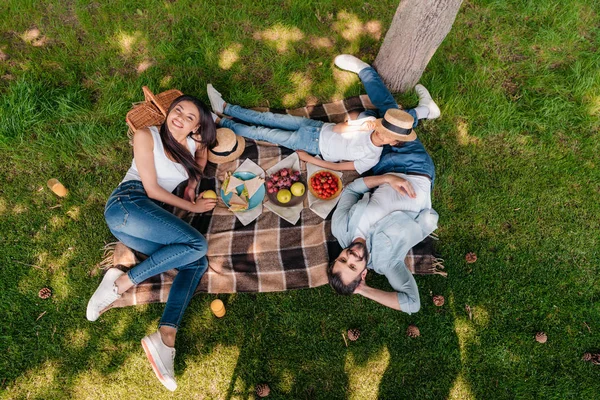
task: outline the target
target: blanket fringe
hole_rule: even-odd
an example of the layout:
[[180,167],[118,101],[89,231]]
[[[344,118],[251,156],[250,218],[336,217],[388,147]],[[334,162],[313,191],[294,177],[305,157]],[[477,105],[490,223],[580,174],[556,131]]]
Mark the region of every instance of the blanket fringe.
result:
[[101,262],[97,264],[97,267],[104,270],[108,270],[108,269],[113,267],[113,258],[115,250],[116,247],[119,242],[113,242],[106,244],[103,248],[103,258]]
[[442,270],[446,268],[443,264],[444,260],[443,258],[436,257],[434,260],[432,267],[433,273],[436,274],[446,277],[447,277],[447,272],[446,272]]
[[433,231],[430,235],[429,233],[429,237],[436,241],[439,240],[439,236],[434,232]]

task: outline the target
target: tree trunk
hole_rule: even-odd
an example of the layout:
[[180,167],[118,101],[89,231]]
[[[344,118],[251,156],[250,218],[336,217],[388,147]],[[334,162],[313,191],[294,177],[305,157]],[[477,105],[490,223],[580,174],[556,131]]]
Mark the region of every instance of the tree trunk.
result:
[[388,87],[393,92],[403,92],[413,88],[418,82],[429,61],[450,30],[463,0],[402,0],[397,8],[394,18],[374,63],[375,67]]

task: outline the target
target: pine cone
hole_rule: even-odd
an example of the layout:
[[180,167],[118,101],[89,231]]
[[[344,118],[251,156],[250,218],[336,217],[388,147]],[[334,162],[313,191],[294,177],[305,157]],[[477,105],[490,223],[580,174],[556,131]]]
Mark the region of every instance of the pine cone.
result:
[[591,353],[587,352],[583,354],[582,360],[587,362],[592,360],[593,356]]
[[535,340],[540,343],[546,343],[547,341],[547,335],[543,332],[538,332],[535,337]]
[[46,287],[43,288],[39,290],[38,296],[42,299],[47,299],[51,297],[52,295],[52,291],[50,288]]
[[357,329],[349,329],[347,333],[349,341],[356,341],[360,336],[360,331]]
[[262,383],[257,385],[255,391],[257,395],[257,396],[262,397],[260,398],[267,397],[270,393],[270,388],[267,383]]
[[590,362],[595,365],[600,365],[600,353],[593,353],[585,352],[582,358],[583,361]]
[[466,254],[465,257],[466,262],[469,264],[473,263],[477,261],[477,256],[474,252],[470,252]]
[[409,325],[406,332],[407,336],[411,337],[412,338],[419,337],[420,335],[420,331],[418,327],[414,325]]
[[444,305],[445,301],[445,298],[441,295],[437,295],[433,297],[433,302],[436,306],[440,307]]

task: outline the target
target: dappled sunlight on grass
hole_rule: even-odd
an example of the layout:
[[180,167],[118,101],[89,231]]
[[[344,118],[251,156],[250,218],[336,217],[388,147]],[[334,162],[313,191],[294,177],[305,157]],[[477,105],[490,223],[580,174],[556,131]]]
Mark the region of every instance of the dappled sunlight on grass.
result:
[[363,24],[359,17],[355,14],[344,11],[341,11],[337,16],[337,20],[333,25],[333,29],[341,35],[345,40],[352,42],[358,40],[362,35],[366,35],[376,40],[380,40],[382,33],[382,26],[380,21],[376,20],[369,21]]
[[587,111],[589,115],[596,116],[600,116],[600,96],[592,96],[587,99],[588,106],[587,104]]
[[138,52],[145,52],[147,47],[147,41],[142,32],[138,31],[130,34],[123,32],[118,32],[115,37],[115,40],[121,51],[122,55],[130,56]]
[[71,351],[78,351],[83,349],[88,346],[91,336],[87,329],[76,328],[63,332],[63,345]]
[[300,41],[304,38],[304,34],[298,27],[287,27],[281,24],[276,24],[275,27],[254,33],[253,38],[256,40],[263,40],[270,44],[280,53],[287,52],[291,43]]
[[25,205],[21,204],[16,204],[13,208],[12,210],[13,214],[20,215],[18,214],[22,214],[28,210],[28,209]]
[[50,390],[57,384],[56,379],[58,375],[58,367],[55,361],[46,361],[41,365],[26,371],[14,381],[12,385],[8,386],[3,394],[7,396],[6,398],[48,398]]
[[290,80],[294,88],[294,92],[286,94],[283,98],[283,102],[284,106],[289,107],[299,104],[309,96],[311,92],[310,93],[312,81],[308,73],[295,72],[290,75]]
[[7,203],[5,199],[0,197],[0,215],[3,215],[7,210]]
[[346,97],[346,93],[348,89],[356,83],[359,79],[357,74],[342,70],[338,68],[334,68],[332,71],[333,77],[336,83],[335,87],[336,89],[335,93],[331,100],[333,101],[342,99]]
[[172,82],[173,78],[171,75],[167,75],[163,77],[160,82],[160,87],[163,88],[171,87]]
[[465,146],[472,144],[479,144],[480,142],[479,138],[471,136],[469,133],[469,126],[467,122],[461,119],[459,119],[456,124],[457,140],[460,145]]
[[140,74],[144,72],[154,65],[155,64],[151,61],[146,59],[139,63],[136,69],[136,71],[139,75]]
[[80,207],[76,206],[74,206],[70,208],[66,213],[72,220],[77,221],[79,220],[80,214]]
[[21,39],[25,42],[35,47],[41,47],[45,45],[48,41],[47,37],[41,34],[40,30],[36,28],[33,28],[26,31],[21,35]]
[[62,216],[55,215],[50,218],[49,223],[50,227],[55,230],[58,230],[64,227],[66,222],[66,218]]
[[240,58],[239,54],[243,47],[240,43],[234,43],[223,50],[219,56],[219,60],[218,64],[221,69],[225,70],[229,70]]
[[[209,354],[202,354],[198,348],[199,355],[189,356],[185,363],[185,367],[182,372],[177,378],[180,385],[196,391],[199,395],[206,396],[210,398],[217,398],[226,392],[231,383],[233,394],[240,394],[242,398],[247,398],[247,385],[243,378],[235,374],[236,367],[240,353],[240,349],[236,346],[229,346],[217,344]],[[200,376],[202,380],[202,385],[199,381]],[[235,396],[232,398],[239,398]]]
[[376,354],[370,355],[369,360],[365,363],[359,362],[350,350],[346,357],[344,369],[348,377],[349,398],[358,400],[370,398],[377,398],[379,390],[380,383],[389,364],[391,356],[386,345]]
[[328,37],[320,37],[312,36],[309,40],[309,42],[313,48],[318,49],[332,49],[334,45],[334,43],[332,39]]
[[470,384],[466,380],[461,372],[455,380],[449,394],[448,398],[454,400],[463,400],[476,399],[472,392]]

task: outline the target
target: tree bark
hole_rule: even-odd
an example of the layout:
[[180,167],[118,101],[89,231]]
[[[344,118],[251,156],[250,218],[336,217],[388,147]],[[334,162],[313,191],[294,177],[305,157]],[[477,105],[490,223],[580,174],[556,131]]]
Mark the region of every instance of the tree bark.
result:
[[394,18],[375,61],[374,66],[392,92],[403,92],[413,88],[418,82],[429,61],[450,30],[463,0],[402,0],[397,8]]

